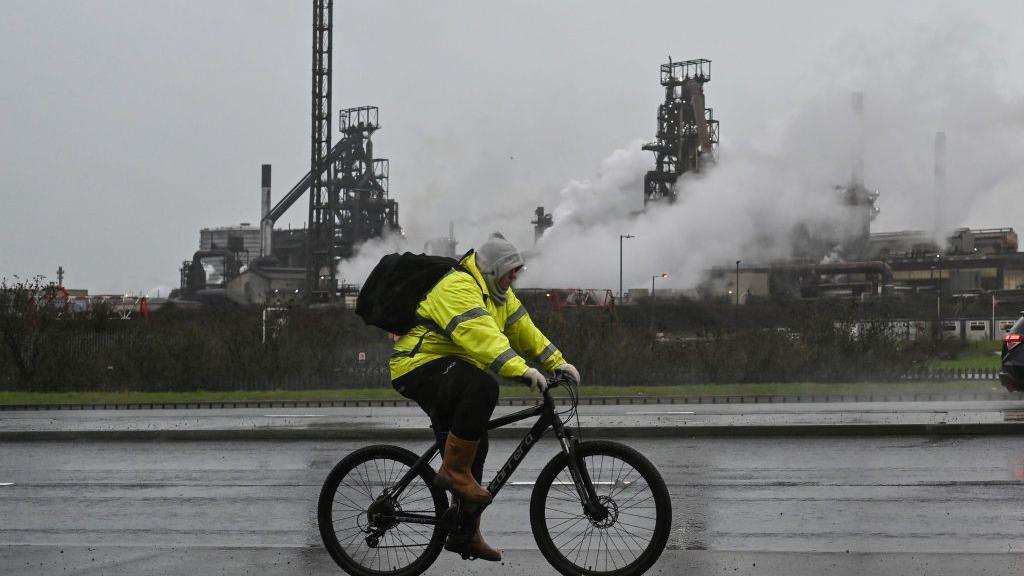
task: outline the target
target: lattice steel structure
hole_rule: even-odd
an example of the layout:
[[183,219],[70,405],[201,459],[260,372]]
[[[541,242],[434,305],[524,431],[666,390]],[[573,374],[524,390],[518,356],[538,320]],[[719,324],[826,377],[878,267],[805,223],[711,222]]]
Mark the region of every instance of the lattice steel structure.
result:
[[710,108],[706,108],[703,87],[711,78],[711,60],[703,59],[674,62],[670,59],[668,63],[660,65],[660,81],[665,90],[665,99],[658,109],[658,128],[655,140],[644,145],[642,149],[653,152],[655,156],[655,168],[646,174],[644,180],[644,203],[665,201],[674,202],[677,194],[674,185],[679,176],[687,172],[699,172],[704,163],[714,159],[718,143],[719,125]]
[[311,161],[310,165],[309,212],[307,223],[306,258],[306,296],[313,301],[332,301],[335,297],[335,230],[333,214],[336,210],[331,192],[331,173],[326,169],[327,157],[331,151],[332,77],[332,24],[333,0],[314,0],[313,35]]
[[339,121],[342,138],[339,153],[333,165],[335,194],[338,199],[336,218],[338,237],[337,254],[344,259],[351,256],[355,245],[371,238],[379,237],[389,232],[399,230],[397,201],[388,198],[389,163],[387,159],[374,158],[372,136],[379,127],[377,106],[365,106],[341,110]]
[[553,218],[553,214],[549,213],[545,213],[545,207],[538,207],[535,211],[536,219],[530,222],[534,225],[535,239],[535,244],[539,241],[540,237],[549,229],[554,226]]

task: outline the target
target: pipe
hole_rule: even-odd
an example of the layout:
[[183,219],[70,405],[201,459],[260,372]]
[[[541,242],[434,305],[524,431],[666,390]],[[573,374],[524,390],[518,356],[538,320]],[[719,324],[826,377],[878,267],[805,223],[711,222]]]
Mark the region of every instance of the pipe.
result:
[[271,164],[263,164],[261,176],[261,214],[260,227],[261,231],[260,242],[260,255],[263,257],[269,257],[272,253],[272,241],[273,221],[267,219],[271,209]]

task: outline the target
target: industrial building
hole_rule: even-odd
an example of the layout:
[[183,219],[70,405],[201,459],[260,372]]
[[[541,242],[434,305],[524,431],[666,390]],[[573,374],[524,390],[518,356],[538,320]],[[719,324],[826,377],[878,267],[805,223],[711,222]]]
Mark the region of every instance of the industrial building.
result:
[[705,107],[704,85],[711,80],[711,60],[701,59],[673,62],[670,57],[669,63],[660,65],[660,82],[665,91],[664,102],[658,106],[656,140],[643,145],[643,149],[655,153],[655,167],[644,176],[644,207],[653,202],[675,202],[678,193],[675,183],[683,173],[701,171],[705,164],[714,160],[719,138],[719,123],[714,117],[713,109]]
[[[330,132],[332,0],[314,0],[312,113],[310,170],[275,204],[271,200],[271,165],[262,165],[260,223],[201,229],[198,250],[181,267],[181,289],[173,296],[187,300],[228,300],[245,304],[344,302],[356,293],[359,287],[340,285],[336,263],[353,255],[359,243],[389,234],[400,233],[398,203],[389,196],[389,160],[374,156],[373,136],[380,127],[378,108],[371,106],[342,109],[337,116],[340,139],[335,143]],[[737,261],[709,270],[706,281],[690,294],[714,298],[727,297],[740,305],[754,298],[782,295],[800,298],[884,298],[929,293],[963,296],[1024,291],[1024,253],[1018,252],[1018,237],[1013,229],[956,229],[941,242],[933,231],[872,232],[870,227],[878,214],[878,193],[864,184],[864,94],[854,92],[852,102],[858,133],[851,135],[855,152],[850,181],[821,192],[832,195],[843,209],[841,227],[797,225],[791,231],[792,255],[784,261],[753,263],[736,254]],[[658,105],[655,139],[642,146],[654,155],[653,167],[644,176],[642,189],[645,211],[677,200],[682,193],[679,177],[712,168],[719,143],[719,122],[706,102],[704,87],[711,79],[711,60],[669,61],[658,68],[665,99]],[[940,203],[946,188],[946,135],[938,131],[935,142],[935,203]],[[304,228],[276,229],[275,223],[308,192],[308,210]],[[423,247],[426,253],[456,257],[458,244],[451,224],[448,235],[429,240]],[[553,225],[552,215],[538,206],[532,223],[536,240]],[[631,301],[644,290],[631,290]],[[945,229],[937,220],[934,230]]]
[[944,294],[951,297],[1024,290],[1024,252],[1017,252],[1017,236],[1012,228],[970,230],[958,229],[949,239],[947,246],[940,248],[924,230],[870,234],[868,245],[871,259],[834,262],[789,261],[760,265],[723,266],[712,269],[701,291],[708,296],[731,296],[737,293],[762,297],[782,294],[802,298],[831,297],[864,298],[923,293]]
[[[990,337],[997,326],[1007,327],[995,319],[995,301],[1024,301],[1024,253],[1019,252],[1017,233],[1011,228],[983,229],[958,228],[943,237],[934,231],[948,229],[938,216],[933,230],[871,232],[871,226],[878,214],[878,192],[867,187],[864,181],[864,94],[856,91],[851,98],[856,130],[851,136],[854,154],[850,182],[821,192],[834,195],[843,215],[835,227],[796,225],[789,236],[793,251],[787,260],[753,264],[737,253],[736,261],[707,270],[706,279],[690,296],[727,299],[741,306],[755,298],[782,296],[801,298],[902,298],[921,294],[943,299],[964,299],[987,295],[992,298],[993,314],[989,320],[941,319],[944,331],[977,336],[983,328]],[[645,175],[643,192],[645,209],[658,202],[673,202],[686,191],[680,189],[679,175],[704,169],[714,160],[718,141],[718,124],[710,108],[705,108],[704,86],[710,79],[710,60],[699,59],[661,64],[660,79],[666,95],[658,110],[656,139],[642,147],[655,154],[655,166]],[[935,138],[934,191],[936,205],[941,206],[947,190],[946,133],[938,131]],[[634,287],[627,302],[649,296],[648,290]],[[541,234],[542,208],[538,210],[535,230]]]
[[[375,157],[372,138],[380,127],[378,107],[366,106],[343,109],[338,114],[339,141],[335,142],[332,135],[332,82],[333,0],[313,0],[311,151],[310,170],[274,205],[271,201],[271,165],[262,165],[261,216],[259,228],[244,223],[236,227],[202,229],[199,250],[180,267],[181,287],[173,296],[183,300],[217,301],[229,299],[238,303],[261,304],[285,291],[304,303],[344,303],[346,289],[338,283],[337,263],[353,255],[355,247],[366,240],[400,232],[397,202],[389,197],[389,160]],[[308,208],[303,229],[276,230],[275,224],[308,191]],[[295,285],[300,274],[303,280],[300,286]]]

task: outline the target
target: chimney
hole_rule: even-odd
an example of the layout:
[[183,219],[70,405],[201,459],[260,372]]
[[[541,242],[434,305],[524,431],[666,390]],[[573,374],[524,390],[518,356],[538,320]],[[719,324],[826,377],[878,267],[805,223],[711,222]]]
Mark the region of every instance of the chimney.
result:
[[859,188],[863,187],[864,181],[864,158],[865,136],[864,107],[864,93],[859,91],[852,94],[852,109],[855,119],[855,129],[853,159],[853,166],[851,180],[852,187]]
[[946,201],[947,189],[947,154],[946,135],[942,130],[935,134],[934,156],[935,196],[934,202],[935,218],[935,238],[941,241],[940,245],[944,247],[948,224],[945,220],[944,210]]
[[261,179],[261,209],[260,230],[261,234],[260,239],[260,255],[264,257],[269,257],[272,252],[272,238],[273,222],[268,221],[267,217],[271,209],[271,164],[262,164]]
[[447,243],[447,247],[450,257],[454,258],[458,258],[457,247],[458,242],[455,237],[454,232],[454,222],[450,220],[449,227],[449,235]]

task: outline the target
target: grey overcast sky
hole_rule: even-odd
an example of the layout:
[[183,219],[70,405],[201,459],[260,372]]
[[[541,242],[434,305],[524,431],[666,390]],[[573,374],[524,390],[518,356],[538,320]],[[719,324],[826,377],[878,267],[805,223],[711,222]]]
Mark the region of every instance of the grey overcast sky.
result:
[[[802,105],[863,89],[871,106],[890,102],[879,91],[899,93],[921,69],[938,77],[926,87],[981,82],[988,101],[1007,105],[1006,115],[967,110],[994,123],[1021,122],[1020,96],[1024,91],[1024,2],[849,1],[787,0],[773,2],[587,1],[381,1],[335,4],[334,109],[369,104],[380,106],[382,129],[374,140],[377,154],[391,159],[391,195],[400,202],[402,224],[413,239],[443,234],[452,219],[465,249],[480,240],[485,230],[473,222],[506,228],[519,240],[529,238],[532,207],[560,205],[574,182],[592,179],[612,153],[652,137],[661,92],[656,71],[666,59],[710,58],[714,64],[707,98],[722,123],[721,156],[771,142],[779,134],[831,122],[827,114],[801,118]],[[274,164],[274,202],[309,169],[311,1],[4,0],[0,28],[0,276],[53,275],[59,264],[67,270],[66,285],[96,293],[167,290],[178,284],[178,266],[197,249],[199,228],[259,221],[259,164]],[[1019,189],[1001,164],[978,177],[986,191],[960,211],[971,227],[1013,226],[1024,232]],[[882,189],[882,213],[875,228],[891,230],[926,225],[895,190]],[[885,120],[878,133],[914,130],[924,135],[911,143],[930,158],[930,134],[944,126],[901,126]],[[951,128],[950,149],[997,146]],[[894,169],[867,151],[868,185],[875,165]],[[304,203],[282,224],[303,225]],[[994,164],[1019,158],[997,154]],[[880,168],[875,179],[891,185]]]

